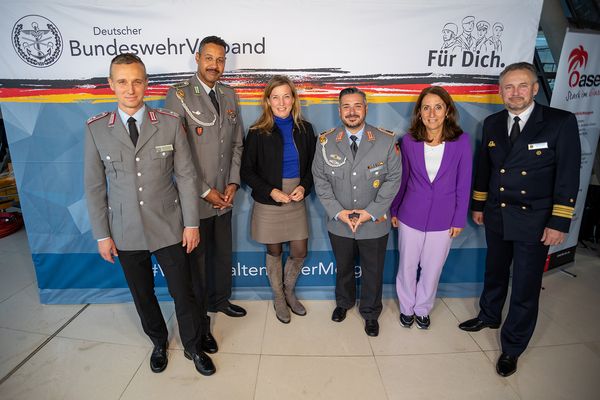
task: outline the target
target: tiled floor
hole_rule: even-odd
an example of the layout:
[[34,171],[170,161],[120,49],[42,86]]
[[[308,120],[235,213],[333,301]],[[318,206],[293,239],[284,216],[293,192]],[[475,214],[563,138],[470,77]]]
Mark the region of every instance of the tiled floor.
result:
[[[380,337],[370,338],[363,333],[363,322],[354,308],[340,325],[330,321],[333,301],[304,301],[309,313],[306,317],[293,316],[292,323],[284,326],[275,319],[272,303],[267,301],[237,301],[249,310],[247,318],[235,319],[218,314],[213,316],[213,331],[221,349],[213,358],[218,369],[214,376],[204,377],[196,373],[192,363],[184,358],[178,336],[172,334],[168,369],[160,374],[152,374],[148,365],[151,347],[141,330],[133,304],[52,306],[39,304],[34,273],[24,230],[0,241],[0,399],[266,399],[577,399],[600,399],[600,259],[596,253],[583,249],[578,250],[576,264],[568,268],[577,278],[554,271],[545,275],[537,328],[530,347],[520,360],[518,373],[506,379],[496,375],[494,365],[499,353],[499,331],[485,330],[471,335],[458,330],[456,323],[474,315],[477,309],[477,298],[439,298],[432,314],[431,330],[404,329],[399,326],[397,305],[393,299],[385,300]],[[177,329],[172,303],[161,303],[172,333]]]

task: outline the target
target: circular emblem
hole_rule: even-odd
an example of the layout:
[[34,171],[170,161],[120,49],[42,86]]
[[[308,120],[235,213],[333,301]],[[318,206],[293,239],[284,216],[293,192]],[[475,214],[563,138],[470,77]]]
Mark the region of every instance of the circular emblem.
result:
[[325,144],[327,143],[327,138],[324,136],[320,136],[319,138],[319,142],[324,145]]
[[380,179],[379,181],[378,179],[374,181],[372,185],[374,189],[375,187],[376,189],[379,188],[380,184]]
[[61,34],[55,24],[47,18],[37,15],[27,15],[16,22],[12,31],[12,41],[14,49],[23,61],[32,66],[40,68],[44,68],[53,65],[60,58],[63,48],[63,42]]

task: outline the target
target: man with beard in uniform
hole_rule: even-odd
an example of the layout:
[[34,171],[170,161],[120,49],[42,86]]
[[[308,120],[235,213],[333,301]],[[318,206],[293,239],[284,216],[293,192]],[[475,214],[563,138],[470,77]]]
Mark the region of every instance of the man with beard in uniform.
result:
[[368,107],[365,93],[354,87],[341,90],[339,97],[339,113],[343,126],[323,133],[319,137],[312,168],[316,192],[328,216],[327,226],[337,268],[335,293],[336,307],[332,314],[332,321],[340,322],[345,319],[347,310],[353,307],[356,301],[355,258],[358,253],[362,270],[359,312],[365,320],[365,333],[370,336],[377,336],[379,332],[378,318],[382,310],[382,290],[384,261],[390,227],[389,208],[400,186],[401,172],[401,158],[393,132],[381,130],[365,123]]

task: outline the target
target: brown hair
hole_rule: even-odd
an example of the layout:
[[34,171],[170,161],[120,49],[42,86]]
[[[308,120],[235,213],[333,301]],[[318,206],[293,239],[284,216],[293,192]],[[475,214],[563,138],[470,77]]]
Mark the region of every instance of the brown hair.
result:
[[302,119],[300,101],[294,84],[288,77],[280,75],[275,75],[269,80],[264,89],[261,100],[262,114],[250,128],[268,134],[271,132],[275,123],[273,114],[270,106],[268,100],[273,90],[277,87],[285,85],[289,86],[294,100],[292,106],[291,113],[296,127],[301,128],[301,123]]
[[132,53],[121,53],[113,58],[110,65],[109,72],[109,77],[113,76],[112,75],[112,65],[131,64],[136,64],[134,63],[140,64],[143,68],[145,77],[147,78],[146,68],[144,64],[140,58],[136,55]]
[[455,141],[463,132],[462,128],[458,125],[458,111],[449,93],[442,86],[431,86],[422,90],[413,109],[411,125],[409,129],[410,135],[417,141],[432,142],[428,138],[426,128],[421,119],[421,115],[420,111],[423,100],[426,95],[431,94],[439,96],[446,105],[447,111],[442,130],[442,141]]

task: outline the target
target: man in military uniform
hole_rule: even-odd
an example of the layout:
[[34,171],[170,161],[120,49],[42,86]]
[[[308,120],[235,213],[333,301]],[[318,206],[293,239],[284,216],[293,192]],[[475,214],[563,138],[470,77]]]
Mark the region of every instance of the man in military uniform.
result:
[[339,97],[339,113],[343,126],[326,132],[320,135],[312,167],[316,192],[327,213],[329,234],[337,268],[335,293],[336,305],[332,315],[332,321],[340,322],[345,319],[347,310],[353,307],[356,301],[355,254],[359,254],[362,273],[359,310],[365,321],[365,332],[370,336],[377,336],[379,332],[378,318],[382,310],[382,285],[385,254],[390,229],[389,208],[399,188],[401,175],[401,160],[393,133],[375,128],[365,123],[368,106],[365,93],[354,87],[341,90]]
[[[230,302],[232,279],[232,237],[231,220],[233,204],[236,192],[240,184],[240,167],[243,144],[243,129],[238,99],[233,89],[219,82],[225,68],[225,49],[227,45],[220,37],[208,36],[202,40],[195,58],[198,65],[197,73],[189,79],[171,88],[167,93],[166,108],[177,112],[181,117],[184,124],[192,151],[192,156],[199,178],[200,206],[200,231],[203,239],[199,246],[195,259],[197,266],[194,270],[193,282],[197,295],[204,294],[206,286],[208,310],[214,312],[220,311],[231,317],[242,317],[247,313],[243,308]],[[205,272],[206,282],[203,277]]]
[[485,118],[474,184],[472,208],[473,220],[477,225],[485,224],[487,246],[486,269],[478,316],[460,324],[459,328],[466,331],[478,331],[484,328],[499,329],[509,284],[510,266],[512,261],[512,289],[508,314],[501,331],[502,353],[495,368],[500,376],[508,376],[516,371],[518,357],[525,351],[536,324],[542,277],[549,247],[563,242],[570,226],[579,185],[580,163],[580,143],[576,118],[572,113],[536,104],[533,99],[539,89],[535,68],[529,63],[522,62],[507,66],[500,76],[500,92],[506,109]]
[[167,110],[153,109],[145,105],[143,99],[148,83],[145,66],[139,58],[132,54],[122,54],[112,59],[108,81],[117,98],[118,110],[103,113],[89,119],[86,128],[85,153],[85,189],[90,220],[100,255],[111,264],[117,256],[121,264],[145,333],[149,336],[154,346],[150,361],[151,371],[162,372],[167,366],[168,331],[154,292],[154,276],[150,254],[155,255],[165,275],[170,293],[174,300],[179,329],[186,357],[193,360],[196,368],[202,375],[212,375],[216,370],[210,358],[201,349],[201,322],[200,313],[191,285],[191,272],[186,255],[198,245],[199,239],[196,175],[191,158],[190,150],[178,115]]

